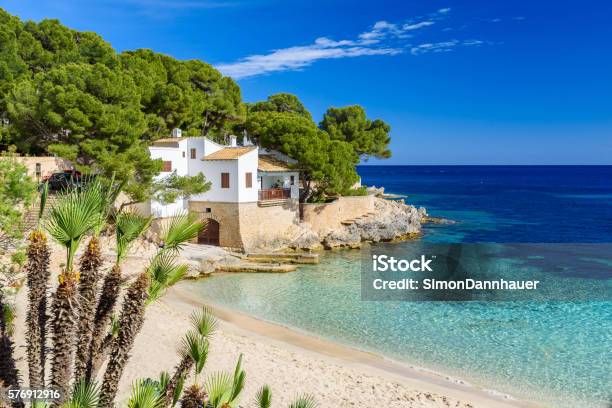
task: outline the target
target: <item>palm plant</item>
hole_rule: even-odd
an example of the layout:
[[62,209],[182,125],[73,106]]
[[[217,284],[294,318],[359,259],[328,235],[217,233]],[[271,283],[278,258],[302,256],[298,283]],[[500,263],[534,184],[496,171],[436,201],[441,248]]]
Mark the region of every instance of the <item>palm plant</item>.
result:
[[149,228],[152,218],[150,217],[144,217],[136,211],[123,211],[116,216],[115,231],[117,252],[114,265],[105,277],[104,281],[93,320],[92,327],[91,341],[85,349],[87,354],[85,369],[85,377],[88,381],[92,378],[97,367],[103,350],[102,349],[104,334],[108,326],[119,295],[120,285],[122,280],[120,263],[124,260],[128,253],[132,243],[144,233]]
[[90,383],[82,380],[77,382],[72,393],[70,400],[63,405],[62,408],[97,408],[99,400],[99,389],[96,383]]
[[77,380],[85,377],[91,341],[94,328],[95,309],[99,279],[100,279],[99,269],[102,263],[99,239],[100,234],[107,222],[111,209],[119,190],[114,188],[114,175],[110,181],[108,188],[104,189],[98,179],[91,188],[95,188],[101,191],[99,208],[93,228],[93,233],[80,260],[80,277],[78,290],[79,294],[79,317],[74,372],[73,376]]
[[49,267],[49,261],[50,253],[45,232],[40,228],[40,224],[48,196],[48,183],[45,183],[40,198],[37,227],[29,236],[29,241],[27,249],[27,262],[26,266],[28,294],[28,309],[26,315],[27,334],[26,338],[29,381],[30,386],[35,388],[44,386],[47,307],[47,287],[50,274]]
[[241,369],[242,361],[242,355],[240,355],[233,376],[226,372],[220,372],[214,373],[208,377],[204,387],[209,397],[208,403],[211,408],[236,408],[238,399],[244,387],[244,382],[247,374]]
[[164,403],[169,406],[173,401],[172,406],[176,403],[177,390],[181,387],[188,373],[194,366],[198,375],[202,370],[208,354],[208,340],[214,332],[218,323],[215,317],[208,308],[204,307],[198,312],[194,312],[191,316],[191,320],[194,330],[189,332],[184,338],[179,352],[181,359],[179,363],[176,367],[173,375],[167,382],[165,389]]
[[135,382],[132,386],[131,395],[127,403],[127,408],[162,408],[166,406],[162,403],[163,389],[159,382],[154,381],[150,379],[142,379]]
[[128,360],[130,351],[136,336],[143,324],[145,303],[147,299],[147,290],[150,280],[149,275],[144,271],[130,286],[124,298],[122,311],[119,319],[120,328],[118,336],[113,343],[111,351],[111,355],[105,372],[100,395],[100,408],[112,408],[120,379],[123,373],[123,370]]
[[178,282],[184,275],[187,270],[186,266],[176,264],[174,260],[184,243],[196,237],[204,225],[202,221],[198,221],[194,216],[187,214],[181,214],[171,221],[164,230],[162,237],[165,244],[153,258],[149,267],[130,287],[123,303],[120,318],[120,330],[117,339],[113,342],[112,349],[102,384],[101,403],[102,408],[111,407],[117,391],[117,386],[129,357],[129,353],[144,321],[144,315],[146,306],[160,297],[166,289]]
[[312,396],[308,394],[304,394],[299,396],[298,396],[295,401],[290,404],[289,408],[317,408],[317,404],[316,401],[313,396]]
[[265,385],[258,390],[258,391],[256,395],[255,400],[256,403],[259,408],[269,408],[271,407],[272,395],[269,386]]
[[47,230],[52,237],[66,249],[66,264],[59,276],[59,283],[52,306],[53,357],[51,372],[51,385],[66,393],[68,389],[70,378],[70,371],[74,348],[74,334],[78,312],[77,284],[79,276],[74,270],[74,256],[83,238],[95,225],[99,215],[100,205],[100,190],[96,187],[62,193],[56,204],[52,207],[47,225]]

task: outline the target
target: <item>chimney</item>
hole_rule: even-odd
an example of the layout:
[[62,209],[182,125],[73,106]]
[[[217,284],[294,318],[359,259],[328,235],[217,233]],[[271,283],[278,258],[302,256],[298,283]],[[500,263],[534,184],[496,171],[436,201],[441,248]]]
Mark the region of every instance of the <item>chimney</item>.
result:
[[175,138],[181,138],[182,136],[182,130],[179,128],[174,128],[172,131],[172,137]]
[[230,147],[237,147],[237,136],[233,135],[230,135]]

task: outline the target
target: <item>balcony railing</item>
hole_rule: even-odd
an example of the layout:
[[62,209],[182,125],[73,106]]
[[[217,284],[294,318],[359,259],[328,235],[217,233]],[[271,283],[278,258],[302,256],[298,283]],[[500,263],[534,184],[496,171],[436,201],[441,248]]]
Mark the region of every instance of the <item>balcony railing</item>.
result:
[[259,190],[259,201],[287,199],[291,197],[291,190],[282,188],[276,188],[272,189],[263,189]]

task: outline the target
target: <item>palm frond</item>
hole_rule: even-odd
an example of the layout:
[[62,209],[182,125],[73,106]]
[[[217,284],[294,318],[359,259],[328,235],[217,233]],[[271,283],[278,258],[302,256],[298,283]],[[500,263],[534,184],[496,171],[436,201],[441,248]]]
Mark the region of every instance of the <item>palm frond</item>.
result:
[[[173,392],[171,406],[174,407],[179,400],[183,391],[185,379],[185,375],[179,377],[178,382],[177,382]],[[169,385],[171,384],[171,376],[167,371],[163,371],[160,375],[159,383],[160,393],[161,395],[165,395]],[[182,351],[179,353],[182,355]]]
[[123,185],[115,186],[115,173],[113,173],[106,186],[103,185],[100,178],[96,178],[89,188],[97,188],[100,192],[100,209],[97,220],[94,226],[94,234],[98,236],[106,224],[116,199],[121,191],[122,191]]
[[244,387],[245,382],[246,374],[242,368],[242,360],[243,356],[242,353],[239,357],[234,373],[232,384],[232,389],[230,403],[237,401],[238,398]]
[[216,329],[218,325],[218,321],[211,311],[208,307],[202,307],[200,311],[193,312],[190,318],[193,326],[198,332],[202,337],[208,338],[212,336]]
[[160,298],[167,289],[177,283],[184,277],[188,270],[187,266],[183,264],[177,264],[175,261],[175,255],[168,253],[163,253],[163,254],[156,256],[151,263],[147,271],[151,281],[149,289],[149,295],[148,302],[150,303]]
[[99,400],[99,389],[96,383],[94,382],[89,383],[84,380],[81,380],[76,384],[70,400],[65,404],[65,408],[97,408]]
[[210,375],[205,382],[205,389],[209,396],[209,404],[214,408],[220,408],[225,404],[230,402],[230,400],[232,393],[232,388],[233,384],[231,376],[225,372],[217,372]]
[[136,381],[132,386],[130,397],[127,404],[128,408],[162,408],[163,406],[159,384],[157,382],[150,379],[142,379]]
[[206,338],[201,336],[197,331],[189,331],[183,339],[181,349],[180,351],[181,357],[190,357],[193,361],[196,375],[199,375],[203,369],[208,356],[209,344]]
[[56,203],[51,208],[49,219],[46,226],[48,232],[55,240],[67,249],[67,259],[66,266],[67,270],[72,270],[73,261],[74,255],[82,239],[87,233],[93,229],[99,218],[101,194],[100,190],[94,187],[81,190],[73,190],[68,192],[62,193]]
[[299,396],[290,404],[289,408],[317,408],[318,406],[313,396],[308,394],[304,394]]
[[115,227],[116,231],[116,238],[117,252],[116,263],[119,264],[125,257],[129,249],[130,245],[148,229],[152,221],[152,217],[145,217],[135,210],[121,211],[116,218],[116,223]]
[[173,251],[175,252],[181,249],[185,243],[197,237],[198,233],[202,230],[205,224],[205,220],[198,220],[196,214],[184,212],[172,218],[162,231],[161,235],[164,251]]
[[270,408],[271,406],[272,396],[270,387],[268,385],[264,385],[258,391],[256,395],[255,400],[259,408]]

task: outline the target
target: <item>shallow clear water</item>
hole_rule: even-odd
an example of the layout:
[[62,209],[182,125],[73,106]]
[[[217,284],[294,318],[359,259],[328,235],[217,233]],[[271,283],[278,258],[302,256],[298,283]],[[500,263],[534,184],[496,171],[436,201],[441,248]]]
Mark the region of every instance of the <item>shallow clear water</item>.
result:
[[[612,395],[612,302],[388,302],[361,301],[360,271],[361,251],[353,250],[325,254],[320,265],[304,267],[292,274],[240,274],[220,276],[188,284],[191,289],[210,301],[317,335],[462,378],[476,384],[556,407],[588,407],[606,406]],[[509,169],[439,168],[407,168],[384,169],[368,167],[359,169],[365,184],[385,185],[389,192],[409,194],[408,200],[428,207],[430,213],[460,221],[454,225],[433,225],[426,228],[423,241],[431,242],[612,242],[611,167],[570,169],[528,168]],[[590,282],[600,280],[610,287],[612,254],[599,254],[584,261],[600,266],[581,270],[569,278]],[[497,261],[500,266],[514,260],[501,258]],[[395,250],[412,243],[401,243],[392,245]],[[540,257],[535,256],[531,258],[537,266]]]

